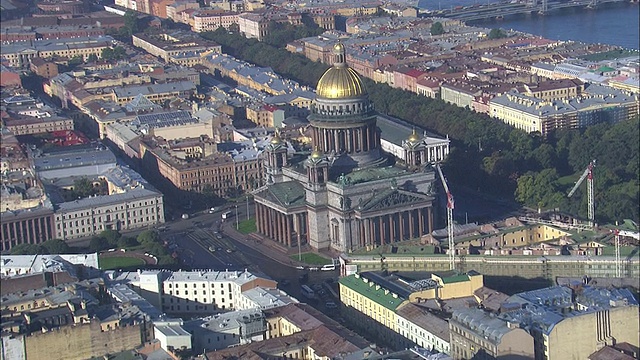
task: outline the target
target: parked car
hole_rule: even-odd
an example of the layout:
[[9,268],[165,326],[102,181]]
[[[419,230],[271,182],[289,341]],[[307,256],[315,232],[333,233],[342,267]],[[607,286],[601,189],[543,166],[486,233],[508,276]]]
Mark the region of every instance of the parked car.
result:
[[331,301],[327,301],[325,304],[325,307],[328,309],[333,309],[337,308],[337,304],[335,302]]

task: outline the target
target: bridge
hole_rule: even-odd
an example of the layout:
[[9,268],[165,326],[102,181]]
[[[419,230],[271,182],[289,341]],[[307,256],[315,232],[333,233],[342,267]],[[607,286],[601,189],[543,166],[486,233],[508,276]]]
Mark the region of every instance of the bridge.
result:
[[459,20],[467,22],[472,21],[491,19],[499,19],[512,15],[536,13],[543,15],[564,8],[588,8],[592,9],[602,4],[609,3],[617,3],[629,1],[630,0],[526,0],[520,1],[502,2],[453,8],[444,10],[425,12],[429,15]]

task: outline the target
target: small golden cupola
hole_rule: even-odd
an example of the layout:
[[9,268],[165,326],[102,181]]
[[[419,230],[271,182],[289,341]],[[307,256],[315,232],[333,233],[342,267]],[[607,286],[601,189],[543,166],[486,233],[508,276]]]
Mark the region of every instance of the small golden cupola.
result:
[[270,142],[271,144],[276,145],[280,144],[282,142],[280,136],[280,132],[278,128],[276,127],[274,135],[271,139]]
[[415,127],[412,132],[409,136],[407,140],[411,143],[415,143],[419,141],[420,139],[420,138],[416,132]]
[[339,42],[333,46],[334,65],[326,71],[320,79],[317,86],[317,97],[328,99],[345,99],[362,97],[366,95],[367,93],[363,83],[357,72],[348,66],[346,62],[345,48],[343,44]]

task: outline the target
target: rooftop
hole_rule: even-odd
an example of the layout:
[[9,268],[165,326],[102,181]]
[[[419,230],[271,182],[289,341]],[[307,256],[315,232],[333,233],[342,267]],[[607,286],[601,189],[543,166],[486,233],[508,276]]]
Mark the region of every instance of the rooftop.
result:
[[161,193],[147,189],[134,189],[134,190],[123,193],[108,195],[96,196],[68,202],[57,204],[59,211],[64,212],[74,211],[84,209],[91,207],[96,207],[122,203],[122,202],[162,197]]
[[[340,279],[339,284],[350,289],[390,310],[396,310],[405,300],[408,295],[407,291],[400,288],[392,286],[388,283],[384,284],[389,287],[393,287],[395,291],[403,290],[401,294],[390,291],[392,289],[383,288],[381,284],[378,284],[358,274],[354,274]],[[370,273],[365,273],[372,277]],[[377,279],[380,277],[373,276]]]

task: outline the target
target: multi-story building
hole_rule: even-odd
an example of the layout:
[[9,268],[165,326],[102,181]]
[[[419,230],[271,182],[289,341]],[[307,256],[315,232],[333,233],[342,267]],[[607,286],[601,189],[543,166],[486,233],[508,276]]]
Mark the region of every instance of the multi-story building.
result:
[[8,251],[14,246],[21,244],[38,244],[57,237],[55,230],[55,222],[53,213],[53,209],[44,207],[33,209],[28,209],[12,211],[4,211],[0,212],[0,223],[2,230],[0,233],[0,251]]
[[517,322],[509,322],[499,318],[494,314],[490,314],[481,309],[472,308],[468,309],[455,309],[452,317],[449,321],[451,340],[451,348],[450,355],[455,359],[510,359],[534,359],[534,339],[528,332],[521,328]]
[[565,80],[551,80],[538,82],[537,84],[524,84],[516,88],[517,91],[527,96],[536,98],[547,101],[571,99],[581,96],[585,87],[583,82],[577,79],[567,79]]
[[206,318],[195,320],[185,324],[185,328],[193,334],[193,344],[194,352],[201,353],[205,351],[219,350],[234,346],[242,345],[254,342],[265,340],[268,329],[264,313],[259,309],[247,309],[245,310],[233,311],[210,316]]
[[237,13],[226,12],[222,10],[201,10],[193,14],[194,22],[192,30],[198,32],[213,31],[220,27],[228,28],[234,24],[238,24],[239,14]]
[[[197,92],[196,84],[191,81],[180,81],[176,82],[143,85],[135,85],[112,88],[108,96],[103,96],[120,105],[124,105],[130,102],[140,95],[142,95],[153,102],[159,103],[176,98],[187,98]],[[86,99],[83,103],[87,103]],[[100,89],[95,92],[100,92]]]
[[156,176],[164,177],[179,189],[201,192],[209,186],[215,194],[223,197],[255,189],[263,184],[262,173],[262,163],[257,156],[257,152],[251,149],[244,151],[232,153],[213,153],[209,156],[186,158],[182,159],[172,155],[170,151],[160,147],[157,139],[143,138],[140,144],[140,156],[143,160],[143,166]]
[[471,108],[474,99],[482,94],[482,90],[478,88],[478,87],[466,82],[449,82],[441,85],[440,88],[440,96],[443,101],[462,107],[467,107]]
[[35,40],[27,42],[8,44],[2,46],[2,59],[6,60],[10,66],[21,68],[30,66],[30,60],[36,57],[47,59],[55,57],[72,59],[74,57],[80,57],[86,60],[90,55],[94,55],[100,58],[103,50],[112,46],[114,41],[110,36],[100,36],[96,37],[68,38],[45,40]]
[[58,204],[55,216],[55,230],[56,238],[65,240],[95,235],[107,229],[120,230],[129,230],[139,228],[145,228],[158,224],[164,223],[164,215],[163,194],[147,189],[136,189],[127,192],[110,195],[97,196]]
[[243,13],[238,16],[238,20],[239,30],[242,35],[248,38],[254,38],[261,42],[268,34],[269,26],[269,20],[265,19],[262,15],[258,14],[250,13]]
[[[170,112],[160,112],[156,113],[139,115],[128,124],[133,130],[145,135],[159,137],[167,141],[181,139],[183,143],[187,143],[189,139],[201,139],[196,141],[200,146],[203,138],[214,138],[214,133],[213,122],[209,119],[200,120],[192,116],[190,112],[186,111],[174,111]],[[172,143],[171,148],[177,148],[179,143]]]
[[[346,308],[348,316],[353,318],[355,324],[361,324],[362,329],[398,348],[424,344],[444,352],[449,352],[448,334],[444,322],[409,305],[435,299],[439,301],[473,296],[475,292],[483,286],[483,276],[475,272],[454,276],[440,276],[433,274],[429,279],[415,279],[398,273],[391,277],[374,272],[365,272],[347,276],[340,279],[340,299]],[[425,322],[432,324],[424,327]]]
[[533,337],[536,360],[559,359],[583,359],[603,347],[625,342],[637,347],[640,343],[640,318],[637,300],[629,290],[614,288],[610,289],[596,288],[573,282],[570,286],[558,286],[521,293],[512,296],[503,304],[500,317],[506,321],[526,329]]
[[[570,99],[547,101],[514,92],[510,92],[504,95],[493,98],[489,103],[489,115],[517,128],[530,132],[538,132],[544,135],[556,129],[576,129],[603,122],[614,123],[631,119],[639,115],[639,95],[631,95],[611,89],[607,95],[601,94],[602,91]],[[597,87],[595,84],[590,87]]]
[[406,340],[406,347],[411,347],[416,346],[437,351],[441,353],[450,354],[450,337],[449,324],[445,320],[434,315],[428,311],[413,303],[405,303],[397,308],[396,312],[398,319],[398,331]]
[[92,146],[76,146],[50,152],[34,157],[33,161],[35,170],[42,179],[53,179],[70,177],[75,176],[97,177],[105,171],[116,166],[116,156],[108,149],[103,147],[95,148]]
[[46,112],[46,116],[41,117],[39,116],[17,116],[6,119],[3,120],[4,126],[14,134],[17,135],[27,135],[47,133],[57,131],[74,130],[74,124],[73,119],[59,116],[52,116]]
[[209,270],[205,271],[174,272],[169,274],[169,276],[161,280],[159,293],[162,310],[168,313],[208,313],[242,309],[239,303],[243,292],[257,287],[276,288],[277,283],[270,279],[259,277],[249,272],[227,271],[214,271]]
[[192,66],[200,63],[203,55],[211,53],[221,53],[221,46],[217,44],[194,35],[178,31],[170,33],[165,33],[153,35],[148,35],[141,33],[132,35],[133,45],[142,49],[168,63],[175,63],[187,66]]
[[275,106],[260,103],[256,104],[251,104],[246,107],[246,115],[247,119],[253,122],[259,126],[268,127],[281,127],[284,120],[285,112]]
[[58,73],[58,65],[54,62],[45,61],[45,60],[39,57],[31,58],[30,68],[32,72],[39,76],[49,79],[57,75]]

